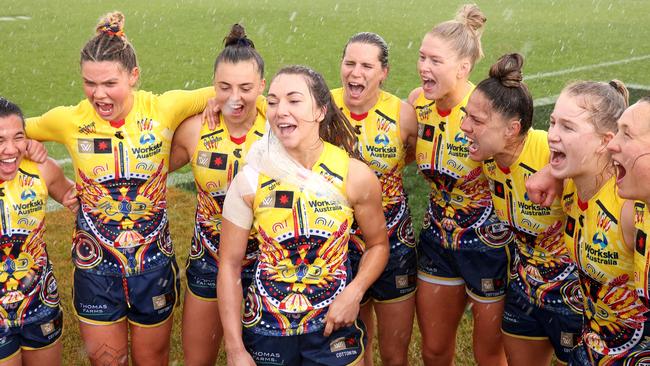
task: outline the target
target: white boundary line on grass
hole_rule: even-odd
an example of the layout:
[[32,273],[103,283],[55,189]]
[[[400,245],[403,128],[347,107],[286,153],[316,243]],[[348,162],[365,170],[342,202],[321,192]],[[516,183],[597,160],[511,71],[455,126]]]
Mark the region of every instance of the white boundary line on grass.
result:
[[550,72],[544,72],[531,75],[523,78],[526,81],[567,74],[575,72],[589,70],[598,68],[611,66],[633,62],[645,60],[650,59],[650,55],[643,55],[641,56],[632,57],[625,59],[605,62],[596,64],[574,67],[569,68]]

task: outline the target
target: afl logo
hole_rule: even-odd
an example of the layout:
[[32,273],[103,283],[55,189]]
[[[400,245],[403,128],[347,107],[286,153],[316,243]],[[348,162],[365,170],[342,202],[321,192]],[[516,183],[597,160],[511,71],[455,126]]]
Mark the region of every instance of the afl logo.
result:
[[387,135],[382,133],[377,135],[376,136],[374,140],[375,143],[381,145],[386,146],[388,145],[390,141]]
[[466,137],[463,132],[458,132],[455,136],[454,140],[456,141],[454,142],[459,142],[464,145],[465,145],[469,142],[468,141]]
[[21,198],[23,201],[33,199],[36,197],[36,193],[33,190],[29,189],[25,189],[21,194]]
[[608,243],[606,236],[601,232],[600,231],[595,233],[592,239],[593,243],[599,246],[600,246],[601,249],[605,249],[607,247]]
[[155,137],[153,134],[149,133],[144,133],[140,138],[140,144],[144,145],[153,144],[155,141]]

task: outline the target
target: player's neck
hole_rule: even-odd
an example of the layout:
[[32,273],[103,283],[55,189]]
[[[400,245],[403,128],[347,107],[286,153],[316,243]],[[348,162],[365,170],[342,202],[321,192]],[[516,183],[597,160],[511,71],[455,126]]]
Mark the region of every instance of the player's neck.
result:
[[439,99],[435,100],[437,110],[450,110],[457,106],[471,90],[471,85],[466,81],[446,95]]

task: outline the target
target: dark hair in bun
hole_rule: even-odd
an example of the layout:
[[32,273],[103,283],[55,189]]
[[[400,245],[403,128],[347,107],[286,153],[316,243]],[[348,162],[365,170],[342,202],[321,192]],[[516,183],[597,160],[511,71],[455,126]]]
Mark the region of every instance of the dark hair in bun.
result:
[[517,53],[503,55],[495,64],[490,67],[489,77],[479,83],[476,89],[481,91],[491,103],[493,109],[497,111],[505,117],[509,119],[514,118],[519,119],[521,125],[520,136],[525,135],[532,125],[533,115],[533,100],[527,86],[523,81],[522,69],[524,62],[523,56]]
[[253,60],[257,66],[260,75],[263,79],[264,69],[264,61],[255,48],[254,42],[247,37],[244,27],[239,24],[233,24],[229,33],[224,39],[224,48],[215,60],[214,71],[216,72],[218,65],[222,62],[236,63],[244,61]]

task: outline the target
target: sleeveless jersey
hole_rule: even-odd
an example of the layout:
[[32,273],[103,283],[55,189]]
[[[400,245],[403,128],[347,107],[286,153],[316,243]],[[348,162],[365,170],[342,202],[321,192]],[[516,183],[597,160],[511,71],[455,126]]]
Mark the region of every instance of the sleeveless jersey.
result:
[[647,250],[647,235],[650,234],[650,213],[645,202],[637,201],[634,205],[635,243],[634,262],[634,275],[636,286],[636,290],[639,296],[649,308],[650,297],[649,274],[650,268],[650,250]]
[[[197,206],[195,220],[195,226],[190,253],[190,259],[198,259],[208,254],[218,263],[218,248],[220,240],[222,211],[227,190],[232,180],[244,165],[244,159],[251,145],[262,137],[265,131],[265,116],[259,112],[243,143],[239,144],[231,140],[229,132],[221,114],[219,128],[215,131],[211,131],[206,123],[200,129],[200,138],[191,159],[191,165],[197,190]],[[251,266],[256,258],[257,247],[255,238],[251,237],[243,267]]]
[[46,250],[46,245],[43,238],[45,211],[48,195],[46,183],[41,177],[36,163],[23,159],[20,164],[17,174],[13,180],[0,183],[0,256],[0,327],[16,327],[36,322],[45,317],[58,311],[59,299],[56,282]]
[[634,253],[626,247],[619,220],[624,201],[616,193],[615,178],[610,178],[587,203],[579,201],[574,183],[571,179],[565,188],[563,198],[563,208],[567,214],[567,218],[564,237],[568,250],[578,267],[584,302],[583,342],[592,350],[600,354],[613,357],[624,354],[640,342],[643,337],[648,335],[648,326],[646,316],[647,309],[639,298],[634,288],[633,267]]
[[[243,324],[259,334],[274,336],[294,335],[322,331],[328,307],[337,295],[341,293],[349,281],[350,273],[347,254],[350,228],[353,222],[353,209],[342,203],[292,185],[276,181],[260,173],[253,205],[254,215],[254,226],[260,245],[260,254],[256,265],[254,279],[246,298],[243,319]],[[323,152],[311,171],[320,174],[344,195],[350,159],[345,151],[326,142]]]
[[577,270],[568,253],[564,241],[563,233],[565,217],[559,197],[548,207],[542,207],[531,202],[528,198],[525,185],[527,179],[548,163],[550,154],[546,131],[531,130],[526,137],[521,153],[515,162],[509,167],[500,167],[493,159],[485,160],[483,170],[489,182],[495,212],[501,221],[506,222],[515,234],[516,253],[514,266],[515,278],[510,288],[519,292],[534,304],[547,310],[559,313],[582,313],[582,299],[580,295]]
[[[344,101],[344,88],[331,90],[334,101],[348,119],[359,130],[358,139],[360,153],[365,161],[379,179],[382,190],[382,203],[389,239],[396,235],[398,240],[391,240],[391,254],[399,248],[402,253],[415,245],[406,193],[403,186],[403,170],[405,163],[405,148],[401,135],[400,114],[402,101],[396,96],[381,90],[377,102],[368,112],[366,117],[360,121],[353,119],[350,112]],[[363,241],[356,235],[351,241],[351,248],[354,256],[361,256],[363,252]],[[352,230],[353,234],[359,234],[358,226],[354,225]]]
[[[464,107],[467,103],[471,90],[459,104],[454,107],[448,115],[441,117],[434,102],[426,99],[423,92],[419,95],[414,104],[418,122],[418,138],[416,148],[416,160],[419,170],[429,182],[431,189],[428,211],[424,217],[423,230],[433,230],[441,240],[441,245],[454,249],[468,248],[476,249],[484,246],[484,241],[472,240],[462,240],[465,232],[479,228],[488,221],[493,212],[492,201],[487,180],[482,172],[482,163],[473,161],[469,158],[467,137],[460,129],[461,120],[465,115]],[[489,242],[500,242],[511,239],[507,236],[503,238],[490,238]],[[490,229],[485,232],[491,236]]]
[[76,185],[81,205],[78,213],[72,252],[73,262],[78,269],[100,274],[127,276],[139,274],[165,265],[171,260],[173,253],[167,218],[166,183],[171,142],[175,129],[186,118],[202,111],[214,91],[211,87],[192,91],[171,91],[159,96],[143,91],[133,91],[133,107],[120,127],[114,127],[98,115],[87,99],[72,107],[58,107],[37,118],[27,119],[27,133],[30,138],[43,141],[56,141],[66,146],[74,165]]

